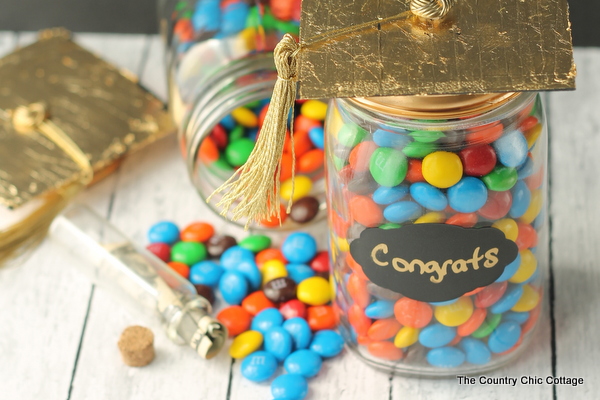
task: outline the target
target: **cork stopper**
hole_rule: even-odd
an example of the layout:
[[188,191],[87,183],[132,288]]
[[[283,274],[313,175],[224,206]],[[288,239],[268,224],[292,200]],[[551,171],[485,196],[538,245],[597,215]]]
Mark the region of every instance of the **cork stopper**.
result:
[[148,365],[154,359],[155,355],[153,342],[154,336],[150,329],[140,326],[130,326],[123,331],[118,342],[118,346],[124,363],[129,366],[136,367],[142,367]]

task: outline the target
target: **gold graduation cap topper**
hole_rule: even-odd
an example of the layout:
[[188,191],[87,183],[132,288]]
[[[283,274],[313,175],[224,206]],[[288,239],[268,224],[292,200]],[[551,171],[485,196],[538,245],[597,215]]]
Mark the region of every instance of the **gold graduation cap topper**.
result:
[[283,149],[287,124],[287,115],[295,100],[297,85],[302,99],[315,98],[433,95],[454,95],[568,89],[575,89],[575,75],[567,0],[367,0],[361,1],[335,0],[303,0],[299,44],[291,35],[286,35],[275,49],[274,56],[278,74],[271,102],[255,147],[247,162],[214,193],[226,191],[217,206],[223,206],[223,216],[233,207],[233,219],[247,217],[249,222],[279,215],[279,178],[279,162]]
[[303,0],[298,61],[298,75],[300,98],[315,98],[414,95],[427,94],[473,94],[477,93],[575,89],[575,74],[567,0],[371,0],[352,2],[345,0]]

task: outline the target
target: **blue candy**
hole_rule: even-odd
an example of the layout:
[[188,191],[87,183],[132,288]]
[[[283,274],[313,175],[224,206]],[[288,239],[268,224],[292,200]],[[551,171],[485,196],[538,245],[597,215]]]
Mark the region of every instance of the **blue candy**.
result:
[[344,344],[343,338],[337,332],[330,330],[320,330],[322,331],[317,331],[314,335],[310,348],[312,350],[324,358],[333,357],[339,354],[343,350]]
[[308,385],[305,378],[298,374],[283,374],[274,379],[271,385],[271,393],[276,400],[301,400],[305,398],[308,392]]
[[195,31],[218,31],[220,27],[221,16],[220,1],[218,0],[202,0],[197,3],[195,11],[191,19]]
[[456,329],[454,328],[437,323],[428,326],[422,329],[419,334],[418,340],[423,346],[431,348],[435,348],[444,346],[448,344],[453,340],[456,335]]
[[457,367],[464,363],[466,357],[464,353],[460,350],[453,347],[442,347],[433,349],[428,352],[426,357],[428,362],[432,365],[436,367],[443,368],[452,368]]
[[292,337],[285,329],[280,326],[274,326],[267,331],[264,335],[264,347],[266,351],[274,355],[279,362],[283,362],[287,356],[292,352]]
[[467,338],[462,339],[459,345],[461,349],[465,352],[467,362],[472,364],[481,365],[489,363],[491,360],[492,355],[485,343],[479,340],[472,338]]
[[221,266],[216,263],[212,261],[202,261],[190,267],[190,272],[189,279],[191,283],[196,284],[201,284],[206,285],[212,287],[216,287],[218,284],[220,279],[224,272],[224,270]]
[[492,305],[489,309],[490,312],[494,314],[500,314],[505,312],[509,310],[517,303],[521,296],[523,292],[523,287],[520,285],[512,285],[497,302]]
[[316,376],[320,370],[322,365],[322,358],[312,350],[302,349],[294,352],[287,357],[284,362],[284,368],[289,373],[299,374],[307,378],[310,378]]
[[250,288],[254,291],[259,289],[262,283],[262,275],[256,264],[253,260],[248,260],[244,259],[235,267],[235,271],[237,271],[244,275],[250,284]]
[[300,263],[298,264],[306,263],[313,259],[317,252],[317,244],[314,238],[309,234],[302,232],[297,232],[291,234],[286,238],[281,247],[281,250],[286,259],[291,263]]
[[230,271],[225,272],[220,279],[218,287],[224,300],[229,304],[234,305],[239,305],[248,293],[248,283],[243,274],[237,271]]
[[454,299],[445,301],[437,302],[430,302],[431,305],[438,306],[443,306],[452,304],[459,300],[458,299],[459,298]]
[[464,213],[470,213],[478,210],[487,202],[487,188],[483,182],[479,179],[474,177],[466,177],[461,179],[458,183],[448,189],[447,194],[450,206],[456,211]]
[[400,149],[404,147],[411,142],[411,138],[405,135],[409,131],[400,132],[396,133],[381,129],[377,129],[373,134],[373,141],[380,147],[390,147]]
[[379,300],[372,303],[367,306],[364,311],[366,316],[370,318],[377,319],[381,319],[388,318],[394,315],[394,302],[390,301],[383,300]]
[[527,210],[530,204],[531,198],[531,193],[527,185],[523,180],[519,180],[511,190],[512,194],[512,204],[510,209],[509,214],[512,218],[518,218],[522,216]]
[[309,137],[314,146],[320,149],[324,149],[324,131],[323,127],[314,127],[309,130]]
[[383,214],[386,219],[391,222],[397,223],[401,223],[409,220],[418,218],[422,212],[422,208],[417,203],[410,201],[400,201],[387,206],[384,210]]
[[227,269],[236,269],[239,264],[243,261],[249,261],[254,262],[254,255],[251,251],[240,246],[236,246],[229,247],[221,256],[220,261],[222,266]]
[[312,332],[306,320],[302,318],[298,317],[294,317],[287,320],[283,323],[283,328],[291,335],[296,349],[306,349],[310,345],[312,338]]
[[171,245],[178,241],[180,236],[180,232],[176,224],[172,222],[167,221],[163,221],[155,224],[151,226],[148,232],[147,236],[150,243],[155,243],[160,242],[165,243]]
[[521,262],[521,258],[520,253],[517,253],[517,256],[514,261],[507,265],[504,270],[500,277],[495,281],[497,282],[501,282],[505,281],[509,279],[516,273],[520,266]]
[[521,165],[526,161],[528,152],[528,146],[527,141],[522,132],[518,130],[515,130],[510,132],[506,133],[492,144],[496,152],[499,161],[504,165],[508,167],[517,167]]
[[517,170],[518,175],[518,179],[523,179],[533,174],[534,168],[534,162],[532,158],[528,157],[524,164],[520,166]]
[[519,340],[521,333],[521,329],[518,323],[511,321],[503,322],[490,334],[488,341],[488,348],[494,353],[502,353],[512,348]]
[[[520,284],[523,285],[528,284],[535,281],[539,279],[540,273],[540,268],[536,268],[535,272],[525,281]],[[537,248],[531,248],[530,250],[534,255]]]
[[245,378],[255,382],[259,382],[264,381],[272,377],[276,371],[278,364],[276,358],[271,354],[265,351],[258,351],[249,355],[242,361],[241,370],[242,374]]
[[224,35],[231,35],[239,32],[244,29],[246,24],[246,20],[248,16],[249,10],[249,5],[244,2],[238,2],[234,3],[230,3],[223,11],[221,22],[221,29],[220,33]]
[[528,320],[529,316],[529,312],[515,312],[511,311],[506,313],[502,316],[503,321],[512,321],[517,323],[521,325],[522,324]]
[[220,122],[220,126],[221,125],[228,130],[231,130],[236,127],[237,124],[231,114],[228,114],[227,116],[223,118]]
[[248,138],[252,140],[252,141],[256,141],[258,135],[259,129],[257,128],[252,128],[254,129],[250,129],[248,133]]
[[421,182],[411,184],[410,189],[410,193],[412,197],[417,203],[426,208],[433,211],[442,211],[447,207],[448,201],[444,193],[439,189],[427,183]]
[[273,308],[266,308],[257,314],[253,319],[251,325],[251,330],[255,330],[261,332],[263,335],[273,327],[281,326],[283,322],[283,317],[281,313],[277,309]]
[[388,187],[382,186],[376,189],[373,194],[372,199],[376,204],[385,205],[391,204],[396,202],[400,200],[405,197],[409,193],[409,189],[407,185],[399,185],[394,187]]
[[298,284],[304,280],[311,277],[315,275],[315,271],[306,264],[288,264],[286,267],[288,274],[288,276]]

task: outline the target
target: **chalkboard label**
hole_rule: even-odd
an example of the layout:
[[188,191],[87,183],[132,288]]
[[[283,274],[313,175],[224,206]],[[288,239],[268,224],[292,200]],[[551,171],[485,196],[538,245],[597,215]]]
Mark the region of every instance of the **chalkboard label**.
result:
[[467,228],[444,224],[415,224],[387,230],[374,228],[364,230],[358,239],[351,242],[350,249],[351,255],[362,267],[365,274],[373,283],[401,294],[412,299],[428,302],[440,302],[455,299],[479,287],[487,286],[499,278],[507,265],[514,261],[518,254],[518,248],[513,241],[506,239],[503,232],[493,227]]

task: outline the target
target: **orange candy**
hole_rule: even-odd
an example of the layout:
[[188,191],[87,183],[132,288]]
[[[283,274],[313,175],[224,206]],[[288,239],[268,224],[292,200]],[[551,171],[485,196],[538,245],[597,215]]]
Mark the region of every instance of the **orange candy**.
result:
[[520,124],[519,126],[519,130],[523,132],[527,131],[534,127],[538,124],[538,119],[533,116],[529,116],[523,120]]
[[225,307],[222,311],[218,313],[216,317],[221,323],[227,327],[228,331],[230,337],[234,337],[250,328],[252,317],[245,309],[237,305]]
[[347,289],[349,294],[355,303],[359,306],[364,309],[369,305],[370,301],[370,295],[367,289],[366,280],[361,279],[358,275],[353,273],[349,277],[347,285]]
[[176,272],[183,277],[187,279],[189,276],[190,270],[189,266],[183,263],[175,261],[170,261],[167,265]]
[[357,336],[357,343],[360,345],[366,346],[372,342],[372,339],[365,335],[361,335]]
[[191,242],[206,242],[213,236],[215,231],[213,226],[207,223],[201,222],[196,222],[189,225],[183,230],[181,232],[180,236],[182,241]]
[[478,218],[475,213],[458,213],[453,215],[447,219],[445,223],[447,224],[460,226],[466,228],[470,228],[474,226],[477,222]]
[[217,318],[222,324],[226,326],[229,333],[229,337],[237,336],[237,335],[250,329],[250,324],[252,321],[252,315],[245,310],[240,306],[231,306],[224,308],[221,312],[217,314]]
[[483,322],[485,320],[487,313],[486,309],[480,308],[476,308],[469,319],[457,328],[457,334],[462,337],[468,336],[475,332]]
[[317,171],[323,167],[324,159],[324,154],[323,150],[319,149],[314,149],[307,152],[301,156],[297,162],[299,172],[304,173],[311,173]]
[[217,146],[214,141],[210,137],[206,137],[202,142],[200,146],[198,156],[204,163],[209,164],[213,163],[219,159],[219,150]]
[[408,168],[407,173],[405,179],[411,183],[420,182],[424,182],[425,180],[422,173],[422,160],[414,159],[410,159],[408,162]]
[[260,267],[267,261],[275,259],[282,261],[283,263],[287,263],[287,261],[279,249],[272,248],[268,248],[257,253],[255,257],[255,261],[258,267]]
[[358,277],[366,281],[370,280],[367,277],[364,273],[361,265],[356,262],[351,255],[349,251],[346,256],[346,262],[348,265]]
[[369,338],[375,341],[387,340],[395,336],[401,328],[402,326],[396,319],[392,318],[383,319],[377,320],[369,327],[367,334]]
[[524,179],[524,180],[526,184],[530,190],[534,190],[539,188],[542,186],[544,179],[544,168],[539,168],[539,170],[532,175]]
[[298,168],[298,161],[292,168],[292,158],[291,154],[285,153],[281,156],[280,167],[280,181],[284,181],[290,179],[292,176],[292,171],[297,172]]
[[523,324],[521,328],[522,330],[522,335],[526,334],[528,332],[535,326],[541,312],[541,301],[540,299],[540,304],[534,309],[531,311],[528,320]]
[[449,343],[448,344],[447,346],[454,346],[458,344],[462,339],[462,336],[458,335],[456,335],[454,339]]
[[241,303],[243,309],[253,316],[254,316],[264,309],[267,308],[274,308],[275,306],[265,295],[263,291],[257,291],[247,296]]
[[485,308],[489,307],[494,304],[503,296],[506,291],[508,283],[505,281],[503,282],[496,282],[486,287],[476,295],[474,303],[475,307],[480,308]]
[[[295,156],[299,158],[313,148],[313,145],[308,133],[308,131],[294,131],[293,141],[295,153]],[[287,153],[291,153],[291,141],[289,133],[286,133],[286,139],[284,145],[284,151]]]
[[280,224],[280,220],[282,225],[283,224],[287,218],[286,208],[282,205],[280,203],[280,215],[281,221],[276,215],[272,216],[270,220],[264,219],[261,221],[261,225],[265,226],[266,227],[278,227]]
[[371,355],[379,358],[393,361],[402,359],[404,355],[402,350],[394,346],[393,342],[385,341],[380,341],[378,342],[372,342],[368,344],[367,349]]
[[517,244],[519,250],[529,249],[536,246],[538,241],[537,233],[535,229],[531,225],[520,222],[517,223],[518,229],[518,235],[515,243]]
[[331,306],[325,305],[320,306],[314,306],[308,307],[307,312],[307,321],[311,330],[316,331],[326,329],[334,329],[337,324],[337,318],[334,310]]
[[432,320],[433,313],[432,307],[426,303],[404,297],[397,301],[394,306],[394,314],[398,322],[399,322],[403,325],[415,328],[423,328]]
[[481,287],[480,287],[473,290],[464,294],[463,296],[471,296],[475,295],[480,292],[484,289],[485,289],[485,286]]
[[334,211],[329,214],[330,221],[334,231],[340,238],[346,238],[346,233],[350,226],[350,223],[346,221],[341,217],[337,214],[338,213]]
[[469,133],[467,133],[466,138],[467,143],[471,145],[480,144],[486,144],[491,143],[495,141],[501,137],[504,129],[502,123],[497,122],[486,125],[473,129],[469,129]]
[[376,227],[383,221],[383,213],[379,207],[370,197],[364,196],[355,196],[349,201],[350,213],[355,221],[367,227]]
[[307,132],[316,127],[320,127],[322,126],[320,122],[316,120],[310,118],[303,115],[299,115],[295,117],[294,126],[294,132],[298,132],[303,131]]
[[350,153],[349,158],[349,163],[352,169],[356,172],[365,172],[369,170],[369,165],[371,156],[378,147],[373,141],[369,141],[360,143],[354,147]]
[[348,319],[350,323],[354,328],[358,335],[366,335],[371,324],[371,319],[366,316],[362,308],[355,304],[349,308],[348,313]]

